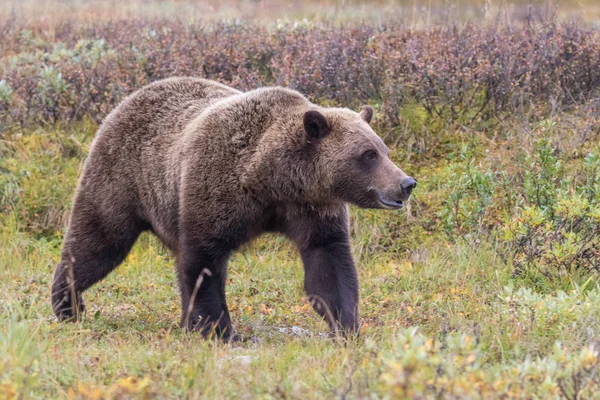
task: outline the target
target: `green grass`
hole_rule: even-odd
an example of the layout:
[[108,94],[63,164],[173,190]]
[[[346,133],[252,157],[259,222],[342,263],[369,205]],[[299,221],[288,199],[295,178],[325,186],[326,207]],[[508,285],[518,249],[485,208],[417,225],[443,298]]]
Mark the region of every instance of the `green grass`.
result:
[[423,220],[434,218],[446,194],[443,182],[455,160],[441,161],[439,166],[412,165],[421,183],[409,211],[393,212],[353,209],[351,222],[354,253],[360,272],[361,339],[347,343],[326,337],[327,325],[311,310],[302,290],[302,267],[297,253],[283,237],[264,236],[231,258],[227,294],[234,325],[246,342],[231,344],[202,340],[198,335],[183,333],[178,326],[180,306],[172,258],[153,235],[143,234],[125,262],[114,273],[84,294],[88,310],[82,323],[58,324],[52,314],[49,297],[52,272],[59,258],[62,235],[76,181],[96,127],[90,121],[57,128],[43,128],[5,136],[0,145],[0,231],[0,398],[368,398],[457,398],[470,397],[543,398],[578,395],[598,397],[598,355],[593,345],[600,330],[600,289],[594,274],[579,280],[564,277],[564,292],[543,282],[533,290],[528,280],[514,277],[512,264],[501,257],[496,243],[485,236],[470,235],[450,241],[437,230],[424,228]]

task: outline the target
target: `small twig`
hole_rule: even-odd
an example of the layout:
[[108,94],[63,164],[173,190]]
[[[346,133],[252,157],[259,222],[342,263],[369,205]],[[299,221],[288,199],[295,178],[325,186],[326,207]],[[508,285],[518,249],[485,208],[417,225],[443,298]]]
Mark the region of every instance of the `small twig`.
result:
[[70,261],[67,265],[68,271],[68,283],[71,294],[70,298],[71,302],[71,309],[73,313],[72,317],[76,320],[79,320],[80,311],[76,295],[75,282],[73,266],[75,259],[74,257],[71,257]]
[[326,320],[332,329],[333,329],[336,336],[338,335],[337,322],[326,302],[325,302],[323,298],[317,295],[309,295],[308,298],[311,305],[315,308],[316,301],[320,301],[320,305],[323,305],[325,317]]
[[210,277],[212,274],[209,269],[204,268],[199,275],[196,281],[194,289],[189,300],[188,305],[184,319],[183,325],[187,330],[193,308],[196,296],[203,281],[205,275]]

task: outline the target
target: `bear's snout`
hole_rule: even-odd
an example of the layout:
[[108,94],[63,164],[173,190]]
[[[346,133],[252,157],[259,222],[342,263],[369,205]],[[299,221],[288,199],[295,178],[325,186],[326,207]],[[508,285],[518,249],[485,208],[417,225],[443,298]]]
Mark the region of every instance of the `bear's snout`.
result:
[[391,209],[400,209],[404,207],[404,202],[408,200],[417,185],[417,181],[412,177],[405,174],[402,170],[392,163],[390,161],[389,165],[392,166],[383,176],[387,184],[380,189],[376,189],[376,193],[378,194],[378,208]]
[[402,180],[400,184],[403,195],[407,198],[410,196],[413,190],[417,185],[417,181],[413,178],[409,176]]

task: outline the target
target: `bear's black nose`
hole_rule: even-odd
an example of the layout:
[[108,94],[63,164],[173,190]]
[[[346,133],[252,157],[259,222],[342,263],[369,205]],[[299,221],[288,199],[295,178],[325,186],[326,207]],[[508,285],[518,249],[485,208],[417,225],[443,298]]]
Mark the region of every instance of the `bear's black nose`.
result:
[[407,177],[401,182],[401,186],[402,190],[406,195],[410,195],[412,191],[417,185],[417,181],[411,177]]

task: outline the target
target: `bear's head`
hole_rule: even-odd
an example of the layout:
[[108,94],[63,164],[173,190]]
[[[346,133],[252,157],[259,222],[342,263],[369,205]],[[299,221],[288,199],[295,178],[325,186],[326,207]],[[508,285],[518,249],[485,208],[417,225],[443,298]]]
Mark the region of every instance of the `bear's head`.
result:
[[333,197],[356,205],[363,208],[401,209],[418,183],[389,159],[389,150],[383,141],[371,128],[369,124],[373,116],[373,109],[366,105],[360,113],[345,109],[332,108],[312,109],[304,112],[303,123],[307,146],[312,146],[315,154],[321,155],[317,158],[318,170],[322,173],[321,177],[327,184],[328,190]]

